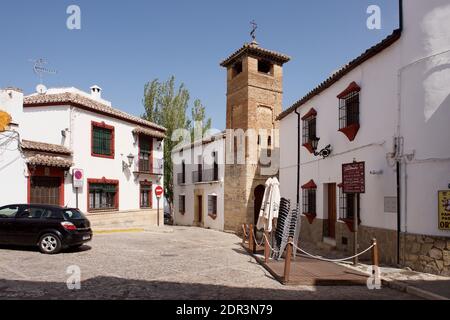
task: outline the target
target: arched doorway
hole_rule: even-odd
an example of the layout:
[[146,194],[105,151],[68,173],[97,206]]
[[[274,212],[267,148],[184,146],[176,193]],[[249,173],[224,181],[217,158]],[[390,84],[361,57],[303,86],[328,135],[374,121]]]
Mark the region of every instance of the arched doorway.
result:
[[260,212],[262,205],[263,200],[265,191],[265,187],[264,185],[260,185],[256,187],[254,193],[254,226],[255,224],[255,227],[258,222]]

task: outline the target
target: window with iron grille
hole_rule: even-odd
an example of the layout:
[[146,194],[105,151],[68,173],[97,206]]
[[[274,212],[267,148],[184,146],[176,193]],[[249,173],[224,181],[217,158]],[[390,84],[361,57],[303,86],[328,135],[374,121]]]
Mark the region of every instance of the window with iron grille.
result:
[[185,206],[185,195],[180,195],[179,198],[179,211],[181,214],[185,214],[186,211]]
[[342,186],[338,189],[340,190],[339,199],[339,212],[340,220],[353,220],[355,216],[355,213],[356,205],[358,205],[358,209],[356,210],[360,211],[359,206],[360,208],[360,195],[358,194],[345,193],[344,194]]
[[316,117],[315,115],[307,118],[303,120],[303,124],[302,128],[303,134],[303,144],[306,144],[311,142],[313,138],[317,138],[316,127]]
[[114,184],[89,183],[89,209],[92,210],[118,209],[117,206],[117,186],[118,185]]
[[355,91],[345,96],[339,100],[339,115],[340,129],[346,128],[352,125],[359,125],[359,115],[360,93]]
[[217,196],[215,195],[209,195],[208,198],[208,214],[211,216],[217,216]]
[[151,172],[153,168],[152,167],[152,159],[153,139],[150,137],[142,135],[140,135],[139,138],[139,147],[140,151],[139,158],[139,171],[142,172]]
[[140,207],[143,208],[151,208],[152,206],[152,185],[149,183],[141,183],[140,188]]
[[303,189],[303,197],[302,195],[303,203],[303,214],[316,215],[316,189]]
[[114,156],[114,128],[103,124],[92,123],[92,155],[95,156],[113,158]]

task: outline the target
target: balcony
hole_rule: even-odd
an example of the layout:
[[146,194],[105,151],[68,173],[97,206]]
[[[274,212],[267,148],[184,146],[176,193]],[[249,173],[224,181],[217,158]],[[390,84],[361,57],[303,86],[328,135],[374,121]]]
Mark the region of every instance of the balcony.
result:
[[196,171],[192,172],[192,175],[193,183],[204,183],[217,182],[219,181],[219,177],[218,170],[216,169],[207,169],[209,170]]
[[160,176],[163,175],[164,165],[164,163],[162,159],[158,159],[154,161],[153,166],[152,168],[150,160],[146,160],[140,159],[136,164],[134,173],[137,174],[141,174],[156,175]]

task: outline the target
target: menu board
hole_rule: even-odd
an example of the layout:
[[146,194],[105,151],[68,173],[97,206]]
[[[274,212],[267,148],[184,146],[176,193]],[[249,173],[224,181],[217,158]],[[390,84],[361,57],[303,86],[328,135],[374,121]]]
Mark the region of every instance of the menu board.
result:
[[365,193],[365,162],[355,162],[351,163],[342,165],[343,189],[343,193]]

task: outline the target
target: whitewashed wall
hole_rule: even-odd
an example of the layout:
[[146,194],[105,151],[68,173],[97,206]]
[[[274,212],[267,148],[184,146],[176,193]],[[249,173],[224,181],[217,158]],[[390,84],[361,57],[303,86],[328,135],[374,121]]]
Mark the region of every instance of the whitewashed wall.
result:
[[[16,137],[16,139],[7,144],[0,146],[0,206],[12,204],[27,203],[27,187],[26,168],[25,163],[18,148],[18,141],[22,127],[11,126],[10,132],[6,132],[0,133],[9,136]],[[0,110],[5,111],[10,114],[14,123],[21,124],[22,117],[23,93],[17,90],[2,90],[0,92]],[[6,142],[6,137],[1,140]]]
[[[319,218],[326,218],[323,188],[325,183],[341,183],[341,164],[353,160],[366,161],[367,193],[361,200],[362,225],[396,230],[396,215],[383,212],[383,200],[385,196],[396,197],[396,171],[386,159],[386,154],[393,151],[393,137],[399,133],[404,139],[404,154],[414,154],[410,161],[406,156],[402,168],[402,230],[412,233],[449,236],[448,232],[438,231],[437,192],[448,188],[450,181],[450,129],[448,123],[450,116],[450,54],[446,51],[450,50],[450,4],[443,0],[424,1],[418,0],[408,0],[404,2],[405,26],[401,39],[389,48],[351,72],[331,87],[300,108],[302,116],[312,108],[318,110],[317,133],[321,139],[319,149],[330,143],[333,147],[333,155],[328,159],[319,161],[301,147],[301,186],[313,178],[318,185],[317,209]],[[283,195],[295,202],[297,153],[290,153],[291,146],[297,145],[297,115],[293,113],[281,121],[281,188]],[[353,81],[357,82],[362,88],[361,94],[360,115],[361,128],[354,142],[349,142],[343,134],[338,132],[338,101],[336,96]],[[375,176],[367,174],[372,170],[383,170],[383,175]],[[400,122],[398,116],[400,108]]]
[[[224,179],[224,140],[220,139],[208,144],[207,146],[203,145],[202,147],[196,146],[191,151],[192,158],[196,159],[199,154],[209,155],[214,151],[218,151],[219,169],[219,178],[220,182],[193,184],[192,177],[192,172],[197,170],[197,163],[192,163],[186,165],[186,184],[183,186],[178,185],[177,176],[181,171],[181,163],[178,152],[174,152],[173,158],[176,164],[174,166],[174,210],[175,224],[180,225],[190,226],[194,225],[195,215],[195,191],[198,190],[203,193],[203,199],[204,216],[203,214],[204,227],[219,230],[224,230],[224,187],[223,183]],[[217,218],[213,219],[208,216],[208,195],[217,195]],[[185,202],[186,212],[184,215],[180,214],[179,199],[179,195],[185,195]],[[189,155],[189,151],[183,151],[183,158],[188,163]],[[210,160],[204,167],[205,170],[213,168],[212,163]]]

